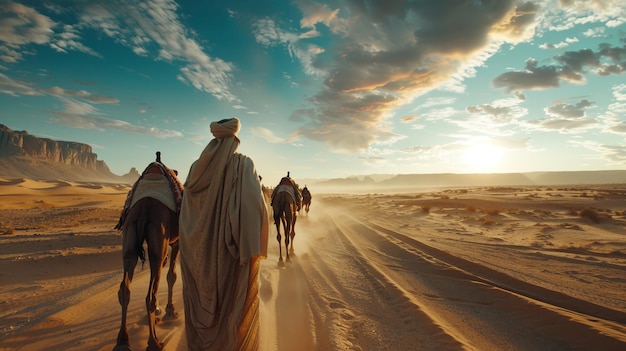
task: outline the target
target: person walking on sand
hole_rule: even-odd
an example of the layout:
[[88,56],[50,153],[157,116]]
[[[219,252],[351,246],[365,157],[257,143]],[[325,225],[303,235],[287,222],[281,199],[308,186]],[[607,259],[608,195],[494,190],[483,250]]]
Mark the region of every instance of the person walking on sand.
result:
[[266,258],[269,227],[266,206],[259,179],[253,161],[247,156],[236,152],[240,142],[237,136],[241,126],[239,119],[233,118],[211,123],[210,128],[214,137],[191,167],[186,180],[180,215],[180,257],[183,286],[183,296],[185,316],[185,332],[189,351],[232,350],[259,350],[259,281],[260,259]]

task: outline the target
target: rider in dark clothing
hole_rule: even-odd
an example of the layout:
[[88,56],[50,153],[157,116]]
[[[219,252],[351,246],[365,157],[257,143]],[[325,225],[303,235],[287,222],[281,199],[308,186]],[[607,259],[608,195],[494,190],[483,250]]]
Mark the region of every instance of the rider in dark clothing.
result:
[[303,200],[309,200],[313,197],[312,196],[306,185],[305,186],[302,190],[302,196]]

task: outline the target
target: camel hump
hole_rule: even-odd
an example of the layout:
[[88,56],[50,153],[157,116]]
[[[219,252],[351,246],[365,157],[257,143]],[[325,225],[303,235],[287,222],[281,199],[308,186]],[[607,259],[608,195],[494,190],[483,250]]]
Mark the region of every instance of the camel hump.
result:
[[280,182],[279,185],[288,185],[292,186],[293,184],[293,182],[291,178],[287,177],[283,177]]

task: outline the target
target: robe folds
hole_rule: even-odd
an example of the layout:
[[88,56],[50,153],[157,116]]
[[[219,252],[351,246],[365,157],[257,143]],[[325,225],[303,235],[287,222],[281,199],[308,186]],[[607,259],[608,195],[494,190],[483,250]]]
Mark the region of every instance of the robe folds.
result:
[[185,327],[188,349],[195,351],[222,350],[259,350],[259,276],[260,260],[266,257],[269,227],[267,209],[259,178],[252,159],[235,151],[240,143],[236,136],[213,131],[215,121],[211,126],[215,138],[207,146],[198,160],[192,164],[185,186],[180,215],[180,256],[185,314]]

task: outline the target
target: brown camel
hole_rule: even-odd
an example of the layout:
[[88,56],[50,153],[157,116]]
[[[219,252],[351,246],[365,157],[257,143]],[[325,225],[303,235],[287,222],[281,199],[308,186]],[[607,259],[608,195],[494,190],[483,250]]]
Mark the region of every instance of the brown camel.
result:
[[308,214],[310,208],[312,196],[310,192],[306,186],[305,186],[302,191],[301,193],[302,195],[302,205],[306,213]]
[[[163,345],[156,336],[156,326],[158,310],[157,295],[162,269],[165,265],[168,257],[168,250],[171,246],[171,252],[169,256],[169,270],[167,274],[168,290],[168,300],[164,320],[178,318],[172,301],[173,291],[173,286],[177,278],[175,270],[179,252],[178,239],[178,229],[179,211],[174,211],[154,197],[146,196],[138,200],[131,206],[123,212],[123,217],[120,221],[123,236],[122,249],[124,274],[118,293],[119,302],[122,308],[121,324],[114,351],[130,351],[129,337],[126,325],[128,307],[130,299],[130,287],[138,260],[145,261],[144,241],[147,247],[150,269],[150,279],[146,301],[146,305],[149,328],[148,351],[163,350]],[[163,171],[170,171],[159,162],[154,162],[145,170],[138,182],[144,179],[148,180],[163,179],[167,178]],[[163,192],[172,192],[171,186],[165,183]],[[129,192],[129,199],[134,195]],[[183,195],[179,190],[178,195]]]
[[[281,232],[280,227],[281,221],[284,230],[285,238],[286,261],[290,263],[290,257],[289,253],[293,251],[293,242],[295,235],[295,227],[297,216],[297,207],[293,198],[289,192],[285,191],[278,191],[275,195],[272,204],[274,220],[277,231],[277,240],[279,244],[280,256],[278,266],[284,266],[282,251]],[[290,241],[291,243],[291,247],[289,247]]]

